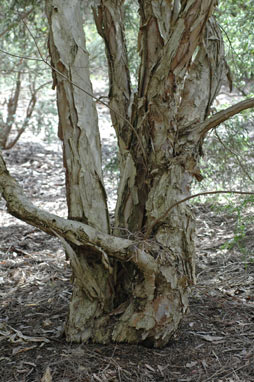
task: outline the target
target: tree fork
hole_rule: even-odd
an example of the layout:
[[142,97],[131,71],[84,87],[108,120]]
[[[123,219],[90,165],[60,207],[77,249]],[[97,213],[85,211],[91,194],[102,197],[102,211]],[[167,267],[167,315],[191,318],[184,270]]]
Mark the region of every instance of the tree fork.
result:
[[[123,157],[116,215],[116,226],[121,237],[121,227],[131,233],[131,240],[111,235],[101,168],[101,155],[96,112],[90,97],[84,97],[84,93],[91,94],[87,56],[80,13],[81,0],[47,0],[47,9],[50,28],[50,50],[55,82],[58,94],[59,130],[64,146],[64,161],[67,172],[67,188],[69,219],[63,219],[34,207],[24,196],[7,171],[4,162],[0,157],[0,190],[7,202],[7,208],[11,214],[49,233],[59,237],[69,257],[74,276],[73,293],[65,332],[69,341],[106,343],[111,342],[142,343],[159,347],[166,345],[178,326],[183,315],[187,310],[189,289],[195,281],[194,219],[188,206],[183,202],[190,199],[192,177],[201,178],[198,167],[200,142],[212,125],[206,125],[209,108],[220,87],[224,63],[223,44],[215,21],[210,17],[217,0],[156,1],[152,0],[139,0],[141,23],[139,35],[139,49],[141,60],[138,91],[131,109],[128,67],[121,78],[116,64],[127,65],[123,33],[115,33],[123,24],[119,0],[101,0],[100,5],[104,11],[95,15],[103,22],[102,32],[108,51],[111,87],[110,102],[116,105],[122,116],[112,113]],[[147,161],[146,170],[144,166],[143,150]],[[72,85],[84,81],[79,88]],[[140,233],[147,232],[145,239]]]

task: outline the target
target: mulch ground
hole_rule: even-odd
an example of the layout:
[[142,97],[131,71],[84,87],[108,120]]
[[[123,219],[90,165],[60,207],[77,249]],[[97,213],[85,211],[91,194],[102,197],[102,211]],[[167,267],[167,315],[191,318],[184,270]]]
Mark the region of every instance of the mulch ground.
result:
[[[74,381],[91,382],[126,381],[223,382],[250,382],[254,380],[254,229],[251,225],[247,227],[245,235],[236,244],[222,247],[225,242],[234,243],[233,239],[237,216],[233,213],[218,210],[207,204],[201,205],[194,205],[193,210],[197,217],[197,285],[193,288],[190,300],[190,310],[182,322],[178,331],[166,348],[160,350],[128,345],[80,345],[67,343],[64,336],[64,324],[68,311],[68,303],[71,295],[70,270],[61,246],[57,240],[17,220],[6,213],[3,199],[0,205],[0,382],[30,382],[34,381],[49,382],[70,382]],[[36,205],[49,210],[62,216],[66,215],[64,192],[64,176],[59,146],[22,142],[5,155],[10,171],[23,186],[28,196]],[[246,217],[253,215],[254,208],[245,211]]]

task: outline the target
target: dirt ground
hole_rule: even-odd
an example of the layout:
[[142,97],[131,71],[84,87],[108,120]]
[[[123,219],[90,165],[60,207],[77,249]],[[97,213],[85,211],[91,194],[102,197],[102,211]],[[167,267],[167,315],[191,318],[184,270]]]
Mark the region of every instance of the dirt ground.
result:
[[[0,382],[17,382],[79,382],[139,381],[210,382],[250,382],[254,380],[254,226],[248,226],[244,237],[237,245],[222,249],[224,243],[233,239],[237,215],[214,208],[207,204],[193,206],[193,211],[197,217],[197,284],[192,290],[189,313],[184,319],[177,333],[165,349],[160,350],[128,345],[82,345],[67,343],[64,336],[64,324],[68,309],[68,302],[71,295],[70,270],[62,249],[57,239],[51,237],[17,220],[6,213],[4,201],[0,200]],[[64,192],[64,174],[62,166],[60,145],[55,144],[49,145],[24,140],[11,151],[4,154],[10,171],[23,186],[27,195],[36,205],[49,210],[62,216],[66,215]],[[254,208],[245,211],[247,217],[253,215]]]

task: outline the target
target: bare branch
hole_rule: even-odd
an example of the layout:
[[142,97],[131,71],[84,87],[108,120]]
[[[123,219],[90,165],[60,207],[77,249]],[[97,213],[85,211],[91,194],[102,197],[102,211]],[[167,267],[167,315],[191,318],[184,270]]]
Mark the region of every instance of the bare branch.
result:
[[[128,119],[130,115],[131,106],[132,102],[131,97],[130,75],[128,63],[127,49],[125,40],[124,29],[124,21],[123,0],[101,0],[99,5],[97,8],[93,7],[93,13],[96,26],[98,32],[104,40],[108,65],[109,77],[109,105],[114,109],[118,109],[119,112]],[[118,139],[121,159],[123,162],[126,152],[126,148],[130,146],[132,131],[122,118],[112,112],[111,115],[112,120]]]
[[[0,52],[4,53],[9,56],[18,58],[28,60],[34,61],[45,62],[45,59],[39,59],[34,57],[22,56],[15,54],[9,53],[9,52],[2,49],[0,49]],[[48,65],[50,66],[49,63]]]
[[182,134],[179,135],[184,135],[188,134],[193,137],[196,142],[205,137],[208,132],[209,131],[215,128],[220,124],[235,115],[245,110],[250,108],[254,108],[254,98],[251,98],[240,102],[224,110],[218,112],[214,115],[205,121],[194,126],[194,127],[187,129],[182,129]]
[[[15,180],[9,174],[2,156],[0,153],[0,192],[6,201],[8,213],[24,221],[29,224],[34,226],[51,235],[55,236],[56,234],[64,238],[75,245],[82,246],[80,245],[88,246],[92,244],[100,245],[104,247],[104,249],[109,249],[112,244],[115,251],[117,251],[132,244],[132,241],[124,239],[123,243],[119,243],[122,239],[115,238],[110,235],[102,233],[95,229],[85,224],[76,221],[68,220],[47,212],[34,206],[25,196],[22,189]],[[105,243],[108,239],[108,244]]]
[[28,124],[28,121],[31,117],[33,113],[36,103],[37,100],[36,95],[44,86],[51,84],[51,81],[47,81],[49,82],[44,83],[41,85],[36,89],[32,91],[31,98],[27,107],[26,112],[26,116],[24,120],[21,128],[17,129],[18,131],[15,138],[9,143],[7,145],[7,141],[4,147],[4,150],[10,150],[17,142],[21,136],[25,131]]
[[215,134],[217,138],[223,147],[229,152],[233,155],[234,155],[238,163],[238,164],[241,168],[243,172],[251,182],[254,182],[254,180],[250,175],[243,165],[241,161],[241,158],[239,158],[238,154],[232,150],[225,144],[224,143],[218,134],[216,130],[215,133]]
[[18,105],[21,89],[21,71],[19,71],[16,79],[14,95],[9,98],[7,105],[7,115],[6,122],[2,125],[4,125],[2,130],[0,133],[0,147],[4,149],[5,149],[7,144],[8,138],[13,126]]
[[4,150],[9,150],[13,147],[14,147],[17,142],[22,134],[24,133],[25,129],[24,127],[23,127],[19,129],[16,136],[11,142],[6,145],[6,147],[4,147]]
[[144,240],[148,239],[152,232],[154,227],[159,223],[163,221],[172,209],[178,205],[184,202],[202,195],[221,194],[233,194],[250,195],[254,195],[254,192],[235,191],[233,190],[223,190],[221,191],[210,191],[198,193],[187,197],[178,201],[173,204],[160,216],[147,228],[147,231],[144,237]]
[[72,244],[89,249],[88,253],[100,253],[104,251],[110,256],[125,262],[130,260],[137,265],[140,269],[148,274],[154,272],[157,266],[155,260],[148,252],[143,249],[142,242],[139,248],[136,242],[126,239],[121,238],[104,233],[86,224],[63,218],[36,207],[30,202],[24,194],[22,189],[15,180],[10,176],[3,158],[0,152],[0,193],[6,202],[8,212],[13,216],[53,236],[60,237]]

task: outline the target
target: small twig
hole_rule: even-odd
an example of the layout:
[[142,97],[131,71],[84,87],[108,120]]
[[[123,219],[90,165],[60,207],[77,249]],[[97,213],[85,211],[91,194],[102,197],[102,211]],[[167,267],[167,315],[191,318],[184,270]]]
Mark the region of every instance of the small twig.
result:
[[[203,382],[207,382],[209,381],[216,376],[219,376],[223,371],[227,371],[225,369],[225,367],[223,367],[217,371],[212,375],[208,378],[203,381]],[[244,368],[249,365],[249,362],[247,362],[247,363],[241,366],[236,369],[231,369],[230,372],[229,372],[222,377],[227,377],[233,373],[238,371]]]
[[[240,60],[244,67],[245,64],[239,54],[238,55],[236,51],[234,48],[229,36],[227,32],[221,24],[218,24],[220,29],[224,32],[228,41],[230,48],[232,51],[232,59],[235,66],[236,70],[238,69],[239,71],[240,67],[239,65],[236,61],[234,55]],[[236,88],[245,96],[246,96],[245,92],[240,88],[237,85]],[[232,91],[233,84],[232,77],[231,79],[230,86]],[[229,67],[226,60],[226,64],[228,68],[230,68]]]
[[9,53],[9,52],[4,50],[0,48],[0,52],[2,52],[10,56],[23,59],[34,61],[45,62],[45,60],[33,57],[22,56],[15,54]]
[[254,192],[234,191],[230,190],[226,191],[227,190],[224,190],[220,191],[210,191],[198,193],[187,197],[181,200],[176,202],[173,204],[160,216],[147,228],[147,231],[144,237],[144,240],[148,239],[148,238],[151,234],[154,227],[166,217],[173,208],[182,203],[193,198],[204,195],[219,194],[237,194],[250,195],[254,195]]
[[224,143],[218,134],[216,130],[215,129],[215,134],[217,138],[223,147],[229,152],[236,157],[238,163],[244,173],[251,182],[254,182],[254,181],[242,164],[240,159],[237,153],[236,153],[227,146]]
[[[0,38],[4,36],[3,35],[13,28],[20,20],[18,20],[14,22],[10,25],[3,31],[0,34]],[[26,13],[22,15],[19,12],[19,17],[21,20],[25,18],[31,14],[34,9],[33,7],[32,9],[27,12]]]

